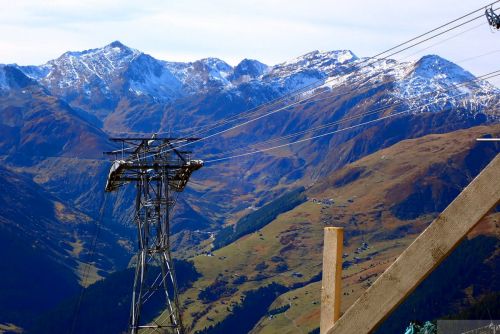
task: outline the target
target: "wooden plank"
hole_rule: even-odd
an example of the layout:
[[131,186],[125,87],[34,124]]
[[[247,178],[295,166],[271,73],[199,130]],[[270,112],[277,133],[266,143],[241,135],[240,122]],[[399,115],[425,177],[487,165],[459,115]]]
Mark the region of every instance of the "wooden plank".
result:
[[324,230],[323,267],[322,277],[321,300],[320,333],[325,334],[340,317],[341,287],[342,260],[343,248],[343,228],[331,227],[326,227]]
[[368,333],[378,326],[449,254],[478,222],[493,208],[500,202],[500,155],[497,155],[490,163],[395,261],[375,282],[344,314],[326,334],[359,334]]

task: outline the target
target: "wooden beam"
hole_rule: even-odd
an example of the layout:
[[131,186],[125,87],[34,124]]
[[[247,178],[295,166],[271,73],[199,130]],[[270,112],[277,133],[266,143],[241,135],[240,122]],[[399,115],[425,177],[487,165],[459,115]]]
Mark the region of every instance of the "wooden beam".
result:
[[325,334],[340,317],[341,287],[342,260],[343,248],[343,228],[331,227],[326,227],[324,230],[323,267],[322,278],[320,328],[320,334]]
[[377,327],[450,253],[476,224],[493,208],[500,202],[500,155],[497,155],[490,163],[422,233],[373,284],[344,314],[326,334],[359,334],[368,333]]

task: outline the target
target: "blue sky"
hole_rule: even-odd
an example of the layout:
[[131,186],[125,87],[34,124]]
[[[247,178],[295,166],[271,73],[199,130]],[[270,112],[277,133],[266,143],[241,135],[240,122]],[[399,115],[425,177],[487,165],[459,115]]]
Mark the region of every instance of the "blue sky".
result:
[[[369,56],[484,5],[489,1],[469,0],[465,1],[447,0],[394,1],[278,0],[248,0],[244,1],[228,0],[185,0],[181,1],[165,0],[43,0],[3,1],[0,13],[0,63],[41,64],[58,56],[68,50],[81,50],[102,46],[116,40],[164,60],[189,61],[211,56],[220,58],[235,66],[243,58],[257,59],[270,65],[282,62],[313,50],[349,49],[359,56]],[[456,62],[478,75],[500,68],[500,32],[493,34],[482,19],[459,30],[396,57],[400,59],[414,59],[424,54],[437,54]],[[414,55],[418,51],[457,34],[462,34]]]

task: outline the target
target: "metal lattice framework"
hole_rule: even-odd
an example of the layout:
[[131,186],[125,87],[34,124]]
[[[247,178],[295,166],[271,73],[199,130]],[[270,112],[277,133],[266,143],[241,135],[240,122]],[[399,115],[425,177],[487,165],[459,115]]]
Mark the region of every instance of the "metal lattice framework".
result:
[[486,9],[485,14],[490,25],[492,27],[498,30],[500,29],[500,15],[496,14],[492,7]]
[[[183,143],[197,140],[197,138],[158,138],[154,136],[149,138],[111,138],[112,141],[119,142],[123,148],[107,153],[116,157],[110,170],[105,190],[109,192],[115,191],[125,184],[134,182],[137,190],[135,204],[134,222],[137,226],[138,238],[138,247],[129,326],[129,332],[134,334],[145,328],[154,329],[161,333],[170,333],[181,334],[185,333],[178,297],[178,291],[170,245],[169,235],[171,214],[176,198],[175,193],[183,191],[192,173],[203,166],[203,162],[199,160],[191,160],[191,152],[175,150],[175,146]],[[157,320],[150,323],[145,323],[141,315],[148,303],[164,303],[168,316],[161,316],[162,321]]]

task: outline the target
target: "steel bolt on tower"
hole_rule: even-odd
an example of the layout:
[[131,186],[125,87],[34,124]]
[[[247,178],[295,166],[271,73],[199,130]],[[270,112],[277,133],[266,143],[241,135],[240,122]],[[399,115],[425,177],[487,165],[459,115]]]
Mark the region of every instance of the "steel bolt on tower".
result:
[[[190,159],[190,152],[175,149],[176,145],[187,142],[197,140],[197,138],[158,138],[154,135],[149,138],[112,138],[110,140],[121,143],[121,149],[104,153],[116,156],[110,170],[105,191],[110,192],[115,191],[126,183],[135,182],[137,191],[136,196],[134,221],[137,227],[138,237],[138,249],[128,333],[136,334],[140,329],[148,328],[165,333],[184,334],[185,330],[182,320],[182,315],[179,304],[177,285],[170,245],[170,217],[175,201],[174,194],[183,191],[192,173],[203,166],[203,161]],[[149,324],[144,324],[141,316],[141,312],[146,303],[152,299],[158,301],[158,297],[165,300],[166,312],[155,321]]]

